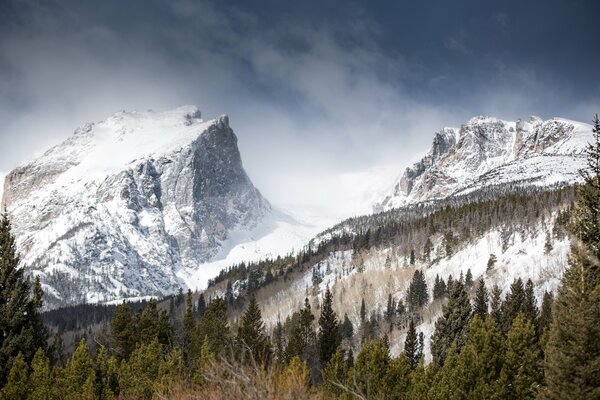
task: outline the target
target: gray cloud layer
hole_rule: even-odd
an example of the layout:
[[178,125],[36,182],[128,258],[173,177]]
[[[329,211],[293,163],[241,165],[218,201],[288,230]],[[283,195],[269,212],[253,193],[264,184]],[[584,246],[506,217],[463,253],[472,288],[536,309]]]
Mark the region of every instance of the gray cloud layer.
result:
[[[197,104],[207,117],[227,112],[238,135],[245,166],[258,187],[274,202],[324,204],[344,198],[335,182],[338,174],[383,164],[406,165],[426,149],[435,130],[448,125],[456,125],[476,114],[492,114],[508,119],[563,110],[562,116],[588,119],[599,105],[598,88],[585,98],[564,100],[564,85],[553,84],[545,76],[543,66],[523,62],[516,64],[511,57],[469,48],[472,31],[440,32],[438,45],[452,57],[476,59],[491,75],[457,91],[452,68],[434,68],[425,55],[390,46],[386,22],[370,17],[360,6],[352,7],[350,18],[310,18],[294,13],[278,12],[275,16],[239,4],[186,1],[163,2],[16,2],[0,8],[0,115],[0,171],[5,171],[70,134],[78,124],[101,119],[120,109],[166,109],[185,104]],[[489,21],[501,33],[510,29],[511,20],[504,12],[489,13]]]

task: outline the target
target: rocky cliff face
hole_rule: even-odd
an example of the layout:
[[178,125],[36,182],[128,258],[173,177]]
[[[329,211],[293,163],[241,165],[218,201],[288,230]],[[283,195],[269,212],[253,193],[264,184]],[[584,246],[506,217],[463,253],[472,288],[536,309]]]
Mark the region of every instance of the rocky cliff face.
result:
[[536,117],[532,117],[527,121],[518,120],[513,122],[487,117],[475,117],[459,128],[445,128],[435,134],[432,147],[425,157],[407,169],[397,180],[389,194],[373,208],[376,212],[428,200],[433,200],[466,193],[489,186],[506,184],[533,185],[549,185],[564,182],[574,182],[578,180],[578,170],[584,166],[585,158],[583,154],[586,145],[592,137],[591,126],[582,123],[556,118],[544,121]]
[[236,137],[226,116],[203,122],[198,108],[186,106],[167,112],[120,112],[101,122],[86,125],[76,130],[73,136],[35,160],[10,172],[5,179],[2,203],[10,215],[24,266],[40,276],[47,293],[49,306],[87,302],[108,301],[128,297],[168,294],[183,286],[179,273],[197,268],[216,254],[232,228],[253,228],[272,208],[253,185],[243,168]]

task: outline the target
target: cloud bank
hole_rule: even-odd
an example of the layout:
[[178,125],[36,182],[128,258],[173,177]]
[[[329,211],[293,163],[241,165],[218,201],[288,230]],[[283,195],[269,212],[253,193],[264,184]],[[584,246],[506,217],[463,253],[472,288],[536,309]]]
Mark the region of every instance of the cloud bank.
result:
[[[258,188],[274,203],[326,206],[350,200],[356,188],[348,188],[348,175],[382,165],[405,166],[418,158],[427,148],[434,132],[444,126],[455,126],[476,114],[490,114],[509,119],[564,109],[564,116],[576,118],[593,110],[599,104],[593,96],[564,107],[563,88],[550,85],[542,70],[526,63],[517,66],[502,54],[485,53],[471,47],[471,31],[439,32],[439,47],[456,58],[475,57],[492,72],[492,79],[472,78],[478,83],[457,88],[452,68],[434,68],[424,55],[383,44],[389,41],[386,24],[365,13],[361,6],[350,7],[349,18],[308,18],[284,12],[272,14],[238,4],[188,1],[162,2],[49,2],[8,2],[0,22],[0,108],[0,141],[0,170],[7,170],[64,138],[83,122],[100,120],[121,109],[168,109],[184,104],[197,104],[206,118],[227,113],[238,136],[245,167]],[[511,20],[504,12],[489,13],[499,32],[509,30]]]

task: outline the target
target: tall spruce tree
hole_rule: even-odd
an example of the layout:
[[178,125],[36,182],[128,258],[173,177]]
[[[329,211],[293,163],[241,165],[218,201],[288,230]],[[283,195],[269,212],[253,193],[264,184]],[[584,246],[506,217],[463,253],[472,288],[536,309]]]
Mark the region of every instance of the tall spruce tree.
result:
[[0,392],[0,399],[5,400],[27,400],[29,396],[28,374],[27,365],[23,356],[20,352],[15,359],[9,372],[7,382]]
[[15,239],[11,232],[11,227],[7,214],[3,214],[0,218],[0,388],[5,384],[10,370],[17,355],[21,353],[26,363],[30,363],[38,348],[46,348],[47,332],[40,318],[39,310],[42,305],[42,292],[39,278],[35,280],[33,289],[29,278],[25,276],[24,269],[19,267],[19,257],[16,252]]
[[413,319],[411,318],[408,329],[406,338],[404,344],[404,353],[406,356],[411,369],[416,368],[420,361],[423,354],[423,344],[416,332],[415,325]]
[[218,297],[211,301],[197,326],[197,337],[204,342],[206,341],[210,351],[213,355],[218,356],[224,355],[229,350],[231,350],[232,339],[230,329],[227,320],[227,306],[225,302],[222,298]]
[[134,349],[136,340],[134,336],[136,330],[129,305],[124,302],[115,309],[111,322],[111,331],[112,347],[115,353],[122,358],[128,358],[131,353]]
[[411,312],[417,311],[427,303],[429,298],[428,293],[427,286],[423,272],[419,270],[416,270],[413,275],[408,291],[407,296],[408,305]]
[[479,316],[484,321],[488,314],[488,307],[489,297],[485,283],[484,279],[480,279],[476,290],[474,302],[473,307],[473,314]]
[[469,323],[472,311],[469,297],[462,282],[456,281],[453,285],[448,297],[448,301],[443,307],[442,312],[442,316],[436,321],[434,334],[431,339],[431,350],[434,362],[440,367],[444,364],[446,358],[452,346],[459,352],[466,340]]
[[242,317],[239,325],[237,339],[238,345],[241,350],[241,354],[248,352],[254,361],[261,364],[267,364],[271,356],[271,351],[269,343],[265,333],[265,328],[260,309],[254,295],[251,295],[248,307]]
[[319,320],[319,324],[318,341],[320,361],[322,366],[326,365],[341,344],[341,335],[340,328],[337,317],[333,309],[333,296],[328,286],[327,288],[324,297]]
[[547,399],[600,399],[600,320],[600,243],[600,121],[596,115],[593,128],[594,140],[587,147],[587,169],[582,171],[584,184],[578,188],[571,230],[571,251],[568,268],[562,279],[553,310],[553,319],[545,352],[545,379],[547,387],[543,394]]
[[350,339],[353,337],[354,333],[354,329],[353,325],[348,316],[345,312],[341,328],[342,338],[345,339]]
[[535,329],[531,320],[522,313],[519,313],[513,322],[510,330],[507,335],[506,354],[499,381],[497,393],[504,399],[517,399],[521,400],[534,399],[537,392],[537,387],[540,383],[542,374],[539,364],[539,346],[537,341]]

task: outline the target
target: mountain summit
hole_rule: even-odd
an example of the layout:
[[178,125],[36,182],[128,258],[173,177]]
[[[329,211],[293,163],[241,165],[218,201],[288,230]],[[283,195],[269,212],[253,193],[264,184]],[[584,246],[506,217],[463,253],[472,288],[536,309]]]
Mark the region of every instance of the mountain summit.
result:
[[118,112],[102,122],[87,124],[77,129],[73,135],[38,158],[10,172],[5,180],[2,204],[10,215],[23,264],[40,275],[51,306],[76,303],[106,301],[128,297],[169,294],[184,286],[178,276],[181,271],[196,268],[216,255],[232,229],[255,227],[271,210],[271,206],[253,185],[243,168],[236,137],[226,115],[204,122],[197,107],[186,106],[164,112]]
[[568,182],[573,183],[579,179],[578,172],[585,164],[584,148],[592,138],[592,126],[560,118],[545,120],[533,116],[529,120],[506,121],[489,117],[475,117],[459,128],[445,128],[435,134],[431,149],[421,160],[406,169],[383,200],[375,205],[375,212],[430,200],[434,200],[467,193],[487,187],[508,184],[543,186]]

